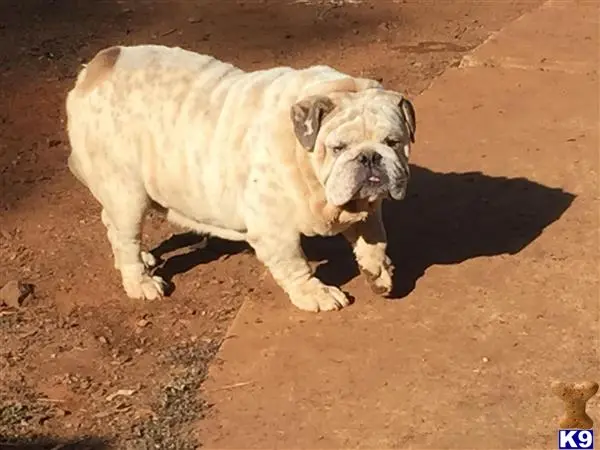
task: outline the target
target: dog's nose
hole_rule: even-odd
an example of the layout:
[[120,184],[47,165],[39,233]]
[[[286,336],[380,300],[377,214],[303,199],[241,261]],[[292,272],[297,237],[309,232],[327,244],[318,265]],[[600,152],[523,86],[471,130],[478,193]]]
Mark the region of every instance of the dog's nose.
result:
[[382,157],[379,153],[372,151],[368,151],[370,152],[365,152],[360,155],[359,157],[359,161],[362,165],[367,166],[373,166],[379,164],[381,161]]

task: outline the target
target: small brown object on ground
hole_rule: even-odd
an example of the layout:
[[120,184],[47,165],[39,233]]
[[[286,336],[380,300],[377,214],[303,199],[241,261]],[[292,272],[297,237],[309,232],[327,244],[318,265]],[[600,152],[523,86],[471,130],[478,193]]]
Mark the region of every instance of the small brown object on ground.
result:
[[599,386],[597,382],[588,381],[581,383],[576,383],[554,382],[552,385],[552,392],[562,399],[565,404],[565,413],[559,422],[560,428],[567,429],[591,429],[594,423],[592,419],[586,412],[586,404],[589,399],[595,395],[598,390]]
[[119,390],[111,394],[106,397],[106,400],[110,402],[111,401],[117,397],[121,396],[125,396],[127,397],[132,396],[135,392],[135,390],[131,389],[119,389]]
[[5,284],[0,291],[0,305],[4,305],[17,308],[21,306],[25,299],[33,293],[33,285],[16,280],[12,280]]

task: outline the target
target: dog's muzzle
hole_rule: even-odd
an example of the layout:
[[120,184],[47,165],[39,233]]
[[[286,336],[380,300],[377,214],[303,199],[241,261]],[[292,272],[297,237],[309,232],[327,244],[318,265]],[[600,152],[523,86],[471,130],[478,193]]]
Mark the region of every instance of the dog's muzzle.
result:
[[381,153],[373,150],[365,150],[358,155],[357,160],[359,164],[363,182],[358,194],[361,198],[377,196],[387,192],[394,200],[400,200],[405,196],[410,174],[408,164],[404,164],[401,160],[394,161],[390,160],[386,161]]
[[333,169],[326,182],[326,194],[329,202],[336,205],[341,205],[353,199],[367,199],[372,202],[378,198],[390,197],[398,201],[405,196],[409,176],[408,163],[391,148],[383,145],[366,145],[361,148],[354,148],[341,155],[334,165]]

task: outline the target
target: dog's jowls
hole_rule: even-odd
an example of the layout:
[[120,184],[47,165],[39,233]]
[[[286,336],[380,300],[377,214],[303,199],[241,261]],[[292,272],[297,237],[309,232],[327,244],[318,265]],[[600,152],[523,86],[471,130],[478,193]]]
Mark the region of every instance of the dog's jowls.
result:
[[300,246],[300,236],[344,234],[353,247],[358,263],[376,292],[386,294],[392,287],[392,266],[386,254],[386,234],[380,214],[383,198],[403,199],[409,177],[408,159],[415,132],[415,114],[412,104],[398,93],[383,89],[377,81],[352,77],[325,66],[316,66],[301,70],[283,67],[249,73],[214,58],[177,48],[150,46],[112,47],[99,52],[81,72],[67,99],[68,133],[72,149],[68,167],[102,205],[101,217],[128,297],[152,299],[163,295],[163,281],[149,273],[155,259],[140,249],[140,233],[143,216],[152,203],[164,207],[168,219],[191,230],[227,239],[247,241],[297,308],[313,311],[338,309],[348,304],[347,296],[337,287],[327,286],[314,277]]

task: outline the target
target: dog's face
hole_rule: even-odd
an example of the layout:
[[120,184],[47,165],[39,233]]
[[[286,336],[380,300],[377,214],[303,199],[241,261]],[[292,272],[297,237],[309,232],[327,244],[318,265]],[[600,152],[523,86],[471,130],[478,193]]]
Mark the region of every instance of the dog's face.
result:
[[302,100],[292,107],[291,115],[297,140],[310,152],[311,162],[320,181],[324,186],[328,202],[339,207],[352,200],[365,199],[371,202],[388,196],[398,201],[405,196],[409,177],[409,159],[411,143],[414,143],[416,127],[415,113],[412,104],[398,93],[379,89],[369,89],[357,92],[346,92],[312,96]]

